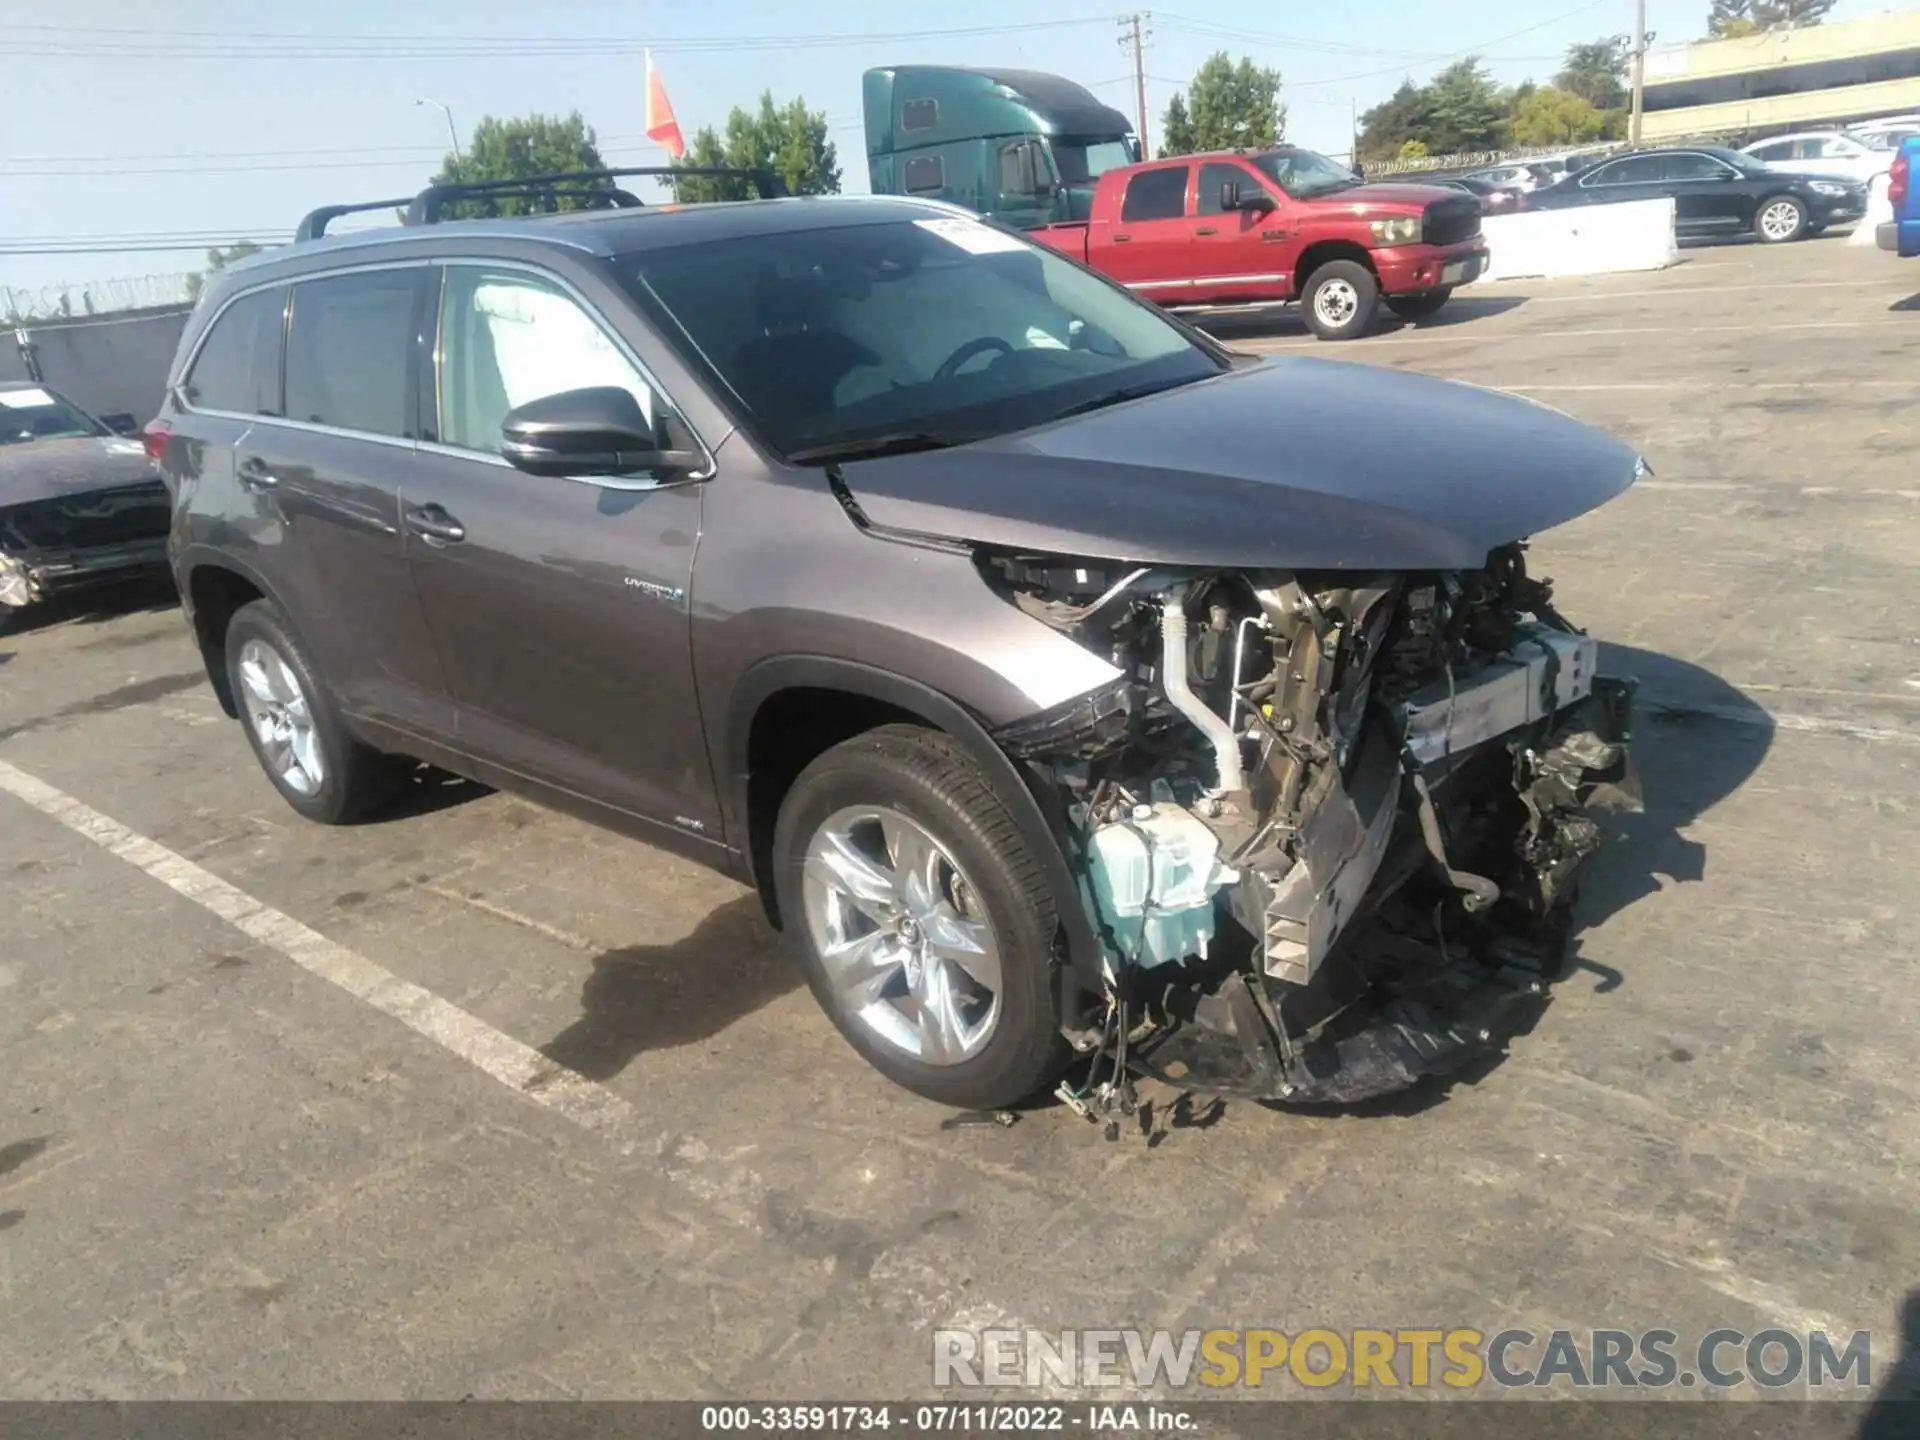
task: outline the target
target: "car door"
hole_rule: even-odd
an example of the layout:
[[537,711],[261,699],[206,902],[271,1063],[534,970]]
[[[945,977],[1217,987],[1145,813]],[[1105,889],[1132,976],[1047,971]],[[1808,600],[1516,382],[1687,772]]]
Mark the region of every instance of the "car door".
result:
[[703,484],[696,481],[663,484],[647,476],[578,479],[526,474],[501,459],[501,421],[510,408],[547,395],[592,386],[626,387],[678,449],[700,444],[615,332],[572,285],[547,272],[508,264],[447,262],[441,284],[428,442],[402,490],[402,522],[409,532],[414,575],[459,714],[459,747],[474,758],[596,803],[699,835],[720,836],[717,804],[694,694],[690,644],[691,570],[701,530]]
[[[1296,240],[1287,199],[1267,186],[1252,167],[1234,162],[1210,161],[1199,164],[1193,203],[1194,284],[1191,298],[1202,303],[1284,298],[1289,292]],[[1236,187],[1243,198],[1264,195],[1275,202],[1272,210],[1227,209],[1223,198],[1228,187]]]
[[1120,214],[1109,221],[1096,221],[1091,231],[1091,251],[1103,272],[1148,299],[1173,304],[1188,298],[1193,279],[1192,222],[1187,208],[1191,164],[1182,161],[1140,169],[1129,176],[1121,195]]
[[1663,198],[1660,180],[1661,156],[1657,154],[1628,155],[1598,164],[1578,177],[1574,187],[1582,204],[1601,204],[1635,200]]
[[251,498],[259,567],[340,706],[353,715],[422,735],[445,736],[453,721],[434,646],[411,576],[399,521],[399,491],[417,441],[413,355],[425,305],[428,268],[412,264],[379,265],[294,281],[286,320],[283,403],[277,415],[258,415],[234,445],[236,489]]
[[1745,229],[1751,220],[1752,196],[1743,176],[1737,169],[1712,155],[1696,152],[1671,152],[1661,156],[1661,189],[1675,201],[1675,223],[1677,233],[1718,233]]

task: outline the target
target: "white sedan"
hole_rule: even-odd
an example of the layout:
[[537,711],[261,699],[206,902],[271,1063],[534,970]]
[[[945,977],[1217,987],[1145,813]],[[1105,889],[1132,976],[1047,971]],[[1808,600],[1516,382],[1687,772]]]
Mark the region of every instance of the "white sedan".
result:
[[1891,152],[1873,149],[1850,135],[1828,131],[1777,136],[1743,146],[1744,153],[1776,169],[1802,174],[1849,179],[1865,183],[1889,170],[1893,157]]

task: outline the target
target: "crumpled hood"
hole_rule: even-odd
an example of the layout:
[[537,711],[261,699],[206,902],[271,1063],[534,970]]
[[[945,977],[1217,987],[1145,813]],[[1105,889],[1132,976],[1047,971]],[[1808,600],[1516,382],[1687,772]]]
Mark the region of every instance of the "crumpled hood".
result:
[[1478,567],[1494,547],[1565,522],[1623,493],[1642,468],[1634,449],[1545,405],[1465,384],[1337,361],[1288,357],[1043,427],[953,449],[846,464],[840,474],[872,525],[1024,552],[1196,567],[1319,569],[1445,569]]
[[0,446],[0,507],[142,483],[160,484],[139,441],[118,437],[74,437]]

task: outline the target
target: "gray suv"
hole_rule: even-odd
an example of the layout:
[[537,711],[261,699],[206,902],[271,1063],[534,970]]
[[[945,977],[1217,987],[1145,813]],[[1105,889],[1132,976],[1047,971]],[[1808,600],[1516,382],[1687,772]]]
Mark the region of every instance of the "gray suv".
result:
[[326,237],[336,207],[308,218],[300,242],[223,271],[188,323],[149,442],[172,494],[171,561],[213,685],[281,796],[311,820],[339,824],[373,814],[420,761],[521,794],[694,858],[756,887],[835,1025],[878,1070],[919,1093],[960,1107],[1002,1107],[1053,1089],[1078,1110],[1128,1103],[1130,1075],[1156,1075],[1193,1090],[1293,1101],[1352,1101],[1460,1066],[1560,968],[1575,870],[1601,839],[1589,802],[1629,798],[1629,683],[1596,675],[1596,648],[1525,569],[1522,539],[1616,497],[1643,468],[1632,450],[1544,406],[1457,384],[1326,360],[1240,357],[1062,256],[951,206],[905,198],[771,199],[689,207],[642,205],[605,174],[511,192],[588,208],[509,219],[442,219],[500,196],[427,191],[399,228]]

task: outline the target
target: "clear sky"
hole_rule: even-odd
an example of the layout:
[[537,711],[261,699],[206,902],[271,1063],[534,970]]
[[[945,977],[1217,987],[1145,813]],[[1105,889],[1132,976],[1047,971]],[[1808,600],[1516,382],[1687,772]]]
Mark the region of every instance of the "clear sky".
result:
[[[1131,70],[1112,11],[1093,0],[984,0],[948,7],[861,0],[711,0],[704,6],[655,0],[410,0],[305,0],[0,0],[0,244],[168,234],[184,240],[289,231],[305,210],[328,202],[404,195],[423,185],[448,148],[443,113],[414,101],[427,96],[448,105],[464,139],[480,116],[581,110],[614,163],[660,163],[665,157],[644,139],[643,47],[651,46],[686,133],[771,89],[828,113],[847,190],[865,190],[859,75],[871,65],[915,62],[1013,65],[1065,74],[1132,115]],[[1462,53],[1479,52],[1501,82],[1549,78],[1567,44],[1632,28],[1632,0],[1526,0],[1506,6],[1391,0],[1281,7],[1247,0],[1175,0],[1148,22],[1150,141],[1168,97],[1214,49],[1246,54],[1283,71],[1289,140],[1331,152],[1347,149],[1351,111],[1377,103],[1406,75],[1419,80]],[[0,256],[0,285],[21,286],[197,269],[199,250]],[[1655,45],[1702,36],[1709,0],[1648,0]],[[1874,0],[1841,0],[1832,20],[1891,8]]]

